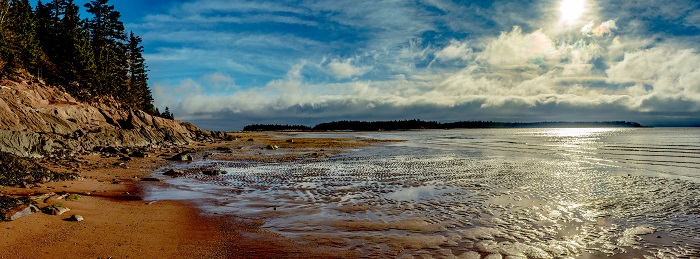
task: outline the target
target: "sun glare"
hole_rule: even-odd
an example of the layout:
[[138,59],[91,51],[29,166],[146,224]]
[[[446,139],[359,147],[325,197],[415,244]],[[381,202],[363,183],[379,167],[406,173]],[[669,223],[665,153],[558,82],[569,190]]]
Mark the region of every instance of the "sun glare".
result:
[[561,17],[561,21],[567,24],[571,24],[577,21],[581,17],[585,10],[585,0],[562,0],[559,9]]

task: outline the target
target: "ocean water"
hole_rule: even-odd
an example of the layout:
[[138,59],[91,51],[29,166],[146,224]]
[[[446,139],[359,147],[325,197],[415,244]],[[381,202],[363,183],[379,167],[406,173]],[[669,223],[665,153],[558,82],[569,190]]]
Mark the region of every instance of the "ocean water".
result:
[[595,258],[604,257],[631,258],[691,258],[700,256],[700,128],[603,128],[599,129],[480,129],[358,133],[302,134],[301,137],[326,137],[349,136],[374,139],[396,139],[407,140],[353,150],[318,160],[271,163],[247,161],[217,161],[205,160],[180,167],[212,166],[226,170],[228,174],[216,177],[195,174],[180,178],[169,179],[156,172],[169,186],[150,186],[146,199],[196,199],[206,211],[266,220],[263,228],[311,245],[322,245],[356,250],[364,257],[392,257],[481,258],[491,255],[516,258]]

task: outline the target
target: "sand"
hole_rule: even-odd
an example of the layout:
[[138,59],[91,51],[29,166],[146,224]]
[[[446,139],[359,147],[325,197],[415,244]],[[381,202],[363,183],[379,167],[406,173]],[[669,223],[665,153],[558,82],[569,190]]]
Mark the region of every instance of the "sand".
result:
[[[260,219],[245,219],[221,215],[205,214],[193,204],[183,201],[162,201],[154,202],[143,200],[140,189],[146,184],[160,184],[164,183],[141,181],[150,175],[153,170],[169,163],[166,159],[179,150],[197,150],[203,153],[218,147],[230,147],[234,150],[239,150],[243,147],[263,147],[270,144],[285,145],[304,152],[315,149],[322,153],[340,152],[342,148],[367,145],[371,142],[345,139],[325,139],[321,141],[306,139],[292,143],[285,141],[285,134],[247,133],[238,135],[239,139],[227,142],[196,143],[183,147],[155,150],[145,158],[135,158],[122,164],[118,157],[104,157],[97,153],[86,154],[70,159],[39,161],[42,165],[57,171],[73,171],[82,175],[80,180],[40,184],[30,188],[0,188],[2,194],[50,194],[50,198],[38,201],[38,206],[43,207],[58,203],[71,210],[61,215],[50,215],[39,212],[10,222],[0,222],[0,258],[252,258],[340,258],[357,257],[356,252],[327,247],[310,247],[260,228],[264,221]],[[77,200],[59,199],[61,192],[81,195]],[[80,222],[68,220],[73,215],[81,215],[85,219]]]

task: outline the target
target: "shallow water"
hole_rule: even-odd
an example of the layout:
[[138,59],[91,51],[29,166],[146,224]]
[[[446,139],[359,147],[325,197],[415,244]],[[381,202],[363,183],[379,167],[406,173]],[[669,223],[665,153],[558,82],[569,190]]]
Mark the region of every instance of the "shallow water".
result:
[[[408,141],[356,150],[320,160],[278,163],[206,161],[185,166],[213,165],[230,172],[223,176],[211,177],[200,174],[166,180],[172,187],[151,186],[146,199],[200,199],[204,210],[266,220],[264,228],[304,242],[358,250],[364,257],[389,257],[418,256],[479,258],[491,254],[532,258],[591,258],[603,256],[634,257],[692,257],[700,254],[700,129],[668,128],[638,129],[485,129],[339,134],[379,139],[404,139]],[[338,134],[314,134],[314,137],[334,136]]]

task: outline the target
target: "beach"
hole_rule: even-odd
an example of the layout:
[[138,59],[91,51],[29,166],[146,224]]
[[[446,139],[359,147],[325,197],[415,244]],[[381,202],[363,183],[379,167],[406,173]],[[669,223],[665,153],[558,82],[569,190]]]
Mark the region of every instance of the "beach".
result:
[[[125,161],[96,151],[73,159],[39,161],[55,171],[77,171],[83,179],[43,184],[27,188],[2,188],[4,194],[56,193],[38,203],[39,208],[57,204],[72,209],[59,216],[37,213],[0,224],[0,244],[3,258],[297,258],[401,258],[434,257],[479,258],[490,257],[539,258],[568,258],[691,257],[698,254],[698,199],[697,152],[696,129],[598,129],[474,129],[437,131],[293,133],[232,133],[232,141],[215,141],[151,150],[148,157]],[[189,149],[193,161],[170,161],[171,157]],[[652,137],[666,144],[648,144],[643,141]],[[82,195],[76,200],[68,196],[58,200],[62,193]],[[79,222],[68,220],[75,213],[85,218]]]
[[[266,258],[331,258],[354,257],[354,252],[337,249],[301,246],[292,240],[271,232],[260,229],[261,220],[242,219],[231,216],[205,213],[189,201],[151,201],[142,199],[142,189],[143,185],[157,185],[162,183],[149,181],[149,177],[155,169],[175,163],[165,159],[176,154],[173,150],[192,150],[197,158],[206,152],[217,148],[233,146],[250,146],[261,147],[286,141],[275,134],[247,133],[232,141],[220,141],[208,143],[193,143],[187,146],[158,149],[148,153],[148,157],[121,161],[119,156],[107,157],[96,152],[77,156],[71,159],[49,160],[39,160],[42,165],[58,172],[76,171],[80,176],[79,180],[46,183],[27,188],[2,188],[2,193],[8,195],[25,195],[56,194],[37,203],[40,208],[59,203],[70,210],[61,215],[53,215],[37,212],[13,221],[0,223],[0,258],[241,258],[259,257]],[[81,195],[78,200],[57,199],[64,193]],[[326,152],[340,152],[335,146],[325,143]],[[76,222],[69,219],[73,215],[84,216],[84,221]],[[305,150],[315,146],[298,143],[297,148]]]

